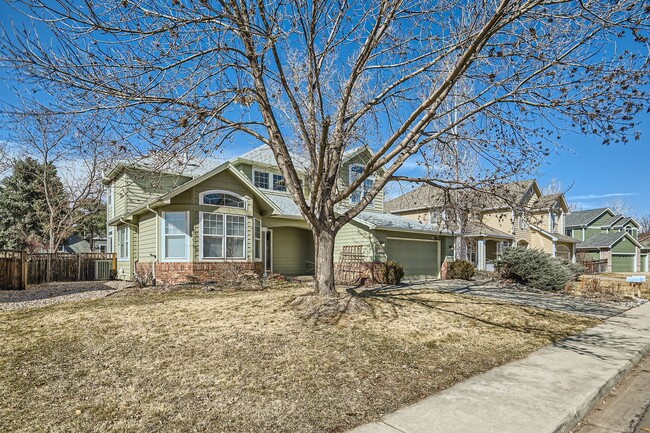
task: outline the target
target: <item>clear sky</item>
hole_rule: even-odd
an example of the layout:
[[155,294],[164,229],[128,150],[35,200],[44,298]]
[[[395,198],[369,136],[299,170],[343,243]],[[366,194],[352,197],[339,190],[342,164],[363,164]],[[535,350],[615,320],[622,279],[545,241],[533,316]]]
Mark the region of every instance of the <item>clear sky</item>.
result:
[[[628,145],[617,144],[602,146],[600,138],[592,136],[566,135],[560,141],[560,146],[544,163],[539,172],[531,176],[521,177],[536,177],[543,188],[554,178],[560,181],[564,189],[571,187],[566,193],[569,202],[586,209],[606,206],[617,199],[623,199],[630,207],[632,215],[640,216],[650,213],[650,194],[648,193],[650,180],[650,113],[646,110],[636,119],[641,125],[641,140],[631,141]],[[5,72],[0,72],[0,103],[15,102]],[[0,2],[0,22],[5,28],[14,12],[6,3]],[[244,152],[252,146],[248,144],[240,149],[229,149],[225,151],[228,156]],[[0,125],[0,140],[5,140],[8,135],[3,121]],[[408,174],[409,170],[415,170],[415,164],[408,164],[400,173]]]

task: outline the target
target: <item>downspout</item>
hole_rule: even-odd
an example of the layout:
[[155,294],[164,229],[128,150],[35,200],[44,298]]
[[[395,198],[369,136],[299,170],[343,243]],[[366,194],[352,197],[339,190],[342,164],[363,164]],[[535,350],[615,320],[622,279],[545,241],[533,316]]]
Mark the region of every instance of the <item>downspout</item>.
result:
[[153,281],[152,282],[153,286],[156,286],[156,268],[157,262],[159,255],[159,214],[157,210],[154,210],[147,204],[146,209],[155,214],[155,251],[152,270],[152,277]]

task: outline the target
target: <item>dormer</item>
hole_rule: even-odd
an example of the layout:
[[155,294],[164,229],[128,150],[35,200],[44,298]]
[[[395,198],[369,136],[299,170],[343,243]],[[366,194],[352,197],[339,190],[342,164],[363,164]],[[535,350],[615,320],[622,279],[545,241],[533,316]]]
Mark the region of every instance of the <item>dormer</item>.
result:
[[[364,172],[367,162],[372,158],[373,154],[370,148],[366,145],[351,149],[345,152],[340,174],[340,180],[342,188],[346,187],[358,179],[360,175]],[[354,193],[350,195],[346,201],[342,203],[343,206],[350,207],[358,203],[374,185],[376,175],[372,175],[365,180]],[[365,211],[384,212],[384,192],[382,188],[376,196],[374,200],[365,208]],[[381,170],[376,173],[380,174],[384,171]]]

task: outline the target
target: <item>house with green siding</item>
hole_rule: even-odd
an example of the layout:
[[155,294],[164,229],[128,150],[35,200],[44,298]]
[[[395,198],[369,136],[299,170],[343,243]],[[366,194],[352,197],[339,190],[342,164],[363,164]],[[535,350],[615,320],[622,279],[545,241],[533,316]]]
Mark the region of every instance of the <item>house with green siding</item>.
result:
[[607,260],[607,272],[648,272],[648,255],[649,249],[638,241],[640,225],[634,218],[615,213],[610,208],[602,208],[570,212],[566,217],[566,234],[580,241],[576,246],[577,254],[581,261],[602,260]]
[[[314,243],[311,231],[289,193],[270,148],[260,147],[210,169],[196,174],[164,172],[132,164],[119,164],[102,180],[108,188],[108,249],[117,253],[117,276],[121,279],[132,279],[138,275],[150,275],[160,282],[174,283],[192,280],[215,280],[233,272],[254,272],[260,275],[281,274],[288,276],[310,275],[314,273]],[[395,260],[404,266],[407,279],[437,278],[440,274],[441,263],[453,252],[453,238],[450,232],[434,224],[426,224],[384,212],[384,195],[382,191],[366,209],[340,230],[336,238],[335,261],[339,259],[344,246],[362,246],[363,260],[369,263]],[[365,146],[346,151],[340,183],[349,184],[372,155],[372,150]],[[349,199],[349,205],[357,202],[373,186],[370,178]],[[309,186],[307,170],[299,171],[307,195]],[[296,167],[308,165],[295,155]]]

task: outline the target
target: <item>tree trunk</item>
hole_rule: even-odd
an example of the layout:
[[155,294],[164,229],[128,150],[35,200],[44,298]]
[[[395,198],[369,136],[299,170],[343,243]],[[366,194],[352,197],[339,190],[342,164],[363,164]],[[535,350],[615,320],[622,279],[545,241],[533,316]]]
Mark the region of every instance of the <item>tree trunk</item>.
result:
[[315,273],[316,287],[315,291],[318,296],[325,297],[337,296],[334,275],[334,246],[336,233],[328,231],[314,231],[313,235],[315,247]]

